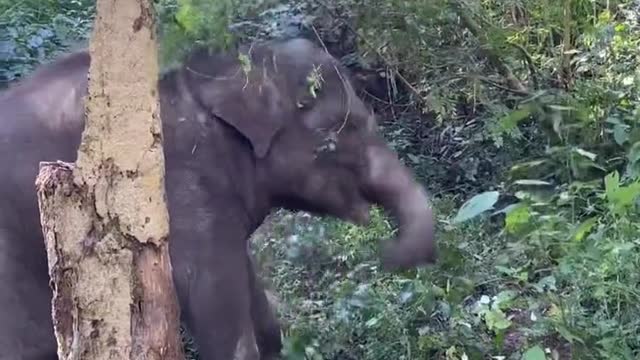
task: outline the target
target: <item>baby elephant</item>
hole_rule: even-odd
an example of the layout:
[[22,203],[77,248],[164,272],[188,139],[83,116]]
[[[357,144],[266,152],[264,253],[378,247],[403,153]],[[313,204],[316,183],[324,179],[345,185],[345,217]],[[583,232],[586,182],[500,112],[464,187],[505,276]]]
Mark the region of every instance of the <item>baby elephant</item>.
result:
[[[164,138],[167,196],[170,218],[170,247],[174,276],[183,320],[195,338],[203,360],[231,360],[245,337],[255,336],[259,351],[245,352],[250,359],[275,357],[281,350],[280,328],[246,251],[248,238],[274,208],[283,208],[327,215],[360,224],[367,223],[370,205],[378,204],[389,210],[399,223],[399,236],[381,249],[382,264],[388,269],[408,268],[433,262],[436,258],[432,213],[426,193],[377,132],[375,115],[354,92],[350,76],[336,59],[306,39],[266,42],[231,52],[194,51],[181,66],[162,75],[158,82]],[[56,346],[51,321],[47,266],[34,183],[40,161],[74,161],[84,126],[84,106],[90,55],[83,51],[72,53],[38,69],[34,74],[3,92],[0,102],[0,224],[0,359],[56,359]],[[250,62],[250,66],[239,56],[241,52]]]

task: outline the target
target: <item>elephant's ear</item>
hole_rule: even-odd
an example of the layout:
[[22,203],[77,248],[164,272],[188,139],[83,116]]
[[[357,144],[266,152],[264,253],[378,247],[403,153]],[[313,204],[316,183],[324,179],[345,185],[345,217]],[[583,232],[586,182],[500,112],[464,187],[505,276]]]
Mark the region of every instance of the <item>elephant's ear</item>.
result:
[[199,74],[191,70],[190,78],[197,84],[194,95],[209,112],[233,127],[249,140],[257,157],[262,158],[267,154],[273,139],[284,123],[287,114],[290,110],[290,106],[272,78],[268,75],[271,71],[258,68],[247,71],[234,60],[232,67],[228,61],[224,63],[212,62],[207,65],[211,67],[216,67],[216,74],[206,73]]

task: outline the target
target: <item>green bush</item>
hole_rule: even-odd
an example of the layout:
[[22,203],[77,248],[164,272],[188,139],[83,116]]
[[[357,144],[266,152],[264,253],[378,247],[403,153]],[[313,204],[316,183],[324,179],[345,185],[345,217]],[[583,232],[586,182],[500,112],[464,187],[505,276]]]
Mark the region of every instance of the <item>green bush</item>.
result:
[[86,39],[88,31],[92,24],[93,1],[83,0],[72,0],[61,3],[54,1],[24,0],[18,1],[0,0],[0,87],[4,86],[32,70],[36,66],[49,60]]

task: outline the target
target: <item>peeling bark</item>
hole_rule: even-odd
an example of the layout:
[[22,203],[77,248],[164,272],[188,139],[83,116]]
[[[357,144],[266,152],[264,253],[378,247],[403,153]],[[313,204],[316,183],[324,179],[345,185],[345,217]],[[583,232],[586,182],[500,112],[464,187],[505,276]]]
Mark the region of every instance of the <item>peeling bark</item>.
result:
[[92,61],[89,72],[89,92],[86,104],[87,119],[76,164],[61,163],[42,163],[36,184],[53,294],[52,314],[60,359],[184,359],[179,334],[179,309],[172,277],[168,243],[169,222],[164,183],[164,161],[157,89],[158,69],[151,0],[98,0],[95,26],[90,48]]

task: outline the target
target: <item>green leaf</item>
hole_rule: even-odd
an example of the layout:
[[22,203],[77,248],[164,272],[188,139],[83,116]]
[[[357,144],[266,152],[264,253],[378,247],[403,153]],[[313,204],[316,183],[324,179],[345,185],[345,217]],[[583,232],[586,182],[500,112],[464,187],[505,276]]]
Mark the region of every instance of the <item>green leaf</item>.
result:
[[495,269],[504,274],[510,276],[516,273],[518,271],[515,269],[499,265],[497,265],[496,264]]
[[494,303],[493,301],[492,307],[495,309],[504,310],[508,309],[511,305],[513,300],[518,296],[517,292],[513,290],[503,290],[495,296]]
[[609,199],[615,206],[619,209],[625,208],[632,205],[640,194],[640,182],[636,182],[627,186],[621,187],[615,191]]
[[508,213],[505,219],[505,228],[509,233],[514,234],[518,232],[523,229],[525,225],[529,224],[531,216],[530,210],[528,206],[522,205]]
[[619,178],[619,172],[615,171],[605,176],[605,191],[608,202],[612,206],[612,210],[617,213],[633,205],[636,199],[640,194],[640,182],[634,182],[627,186],[621,186]]
[[532,109],[528,106],[523,106],[509,113],[505,116],[500,119],[499,122],[504,129],[509,129],[516,126],[519,122],[528,117],[531,113]]
[[486,310],[484,313],[484,320],[487,326],[491,330],[498,330],[496,331],[504,330],[510,327],[512,323],[501,310],[497,309],[492,310]]
[[540,346],[536,345],[536,346],[530,348],[523,354],[522,359],[523,360],[546,360],[546,357],[544,351]]
[[592,228],[595,224],[597,220],[597,217],[591,217],[578,226],[573,236],[574,240],[578,241],[582,241],[586,235],[590,232]]
[[628,126],[625,125],[621,125],[615,124],[613,130],[614,139],[618,145],[622,145],[629,140]]
[[508,215],[509,214],[513,211],[514,211],[521,207],[523,203],[515,203],[513,204],[507,205],[507,206],[501,209],[497,210],[492,213],[492,216],[495,215],[503,213]]
[[568,329],[564,326],[560,324],[556,324],[555,327],[559,334],[566,340],[570,343],[572,343],[572,344],[577,341],[581,343],[581,344],[585,344],[585,342],[579,337],[575,335]]
[[176,21],[183,27],[185,32],[189,34],[196,33],[198,24],[200,17],[197,10],[193,7],[191,3],[186,1],[184,1],[180,4],[180,8],[175,16]]
[[638,141],[633,144],[627,156],[629,162],[634,163],[640,160],[640,141]]
[[620,187],[619,180],[619,174],[616,170],[606,176],[605,179],[605,191],[607,195],[607,197],[611,197],[613,193],[614,192]]
[[470,199],[462,205],[453,221],[455,223],[460,223],[471,219],[476,217],[482,213],[489,210],[493,208],[499,197],[499,191],[489,191],[476,195]]

